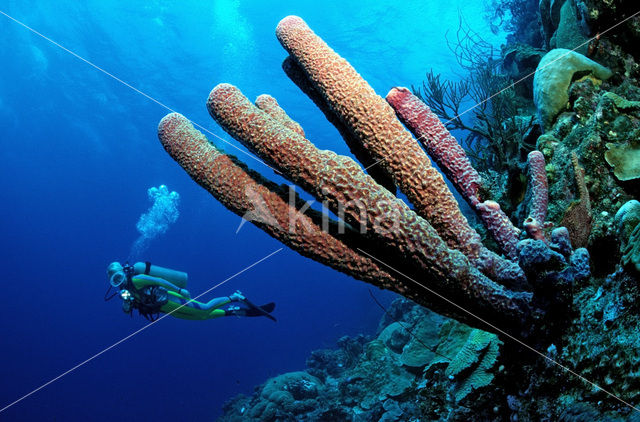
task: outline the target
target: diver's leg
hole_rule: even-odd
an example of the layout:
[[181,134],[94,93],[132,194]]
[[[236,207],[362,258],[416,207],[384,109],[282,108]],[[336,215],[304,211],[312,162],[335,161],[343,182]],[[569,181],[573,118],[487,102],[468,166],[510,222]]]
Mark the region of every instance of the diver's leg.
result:
[[181,319],[200,320],[209,319],[210,310],[203,308],[205,304],[191,300],[186,300],[182,297],[170,293],[168,302],[161,308],[162,312],[169,313],[173,316]]
[[206,310],[201,308],[191,302],[183,306],[171,313],[171,315],[181,319],[196,320],[204,320],[217,318],[231,315],[233,315],[222,309],[216,309]]
[[241,316],[243,312],[231,311],[227,311],[218,308],[231,302],[228,297],[215,298],[207,303],[203,303],[195,300],[188,300],[170,291],[169,300],[163,307],[162,312],[169,313],[176,317],[184,319],[199,320],[210,319],[234,315]]
[[227,297],[218,297],[220,298],[215,298],[206,303],[200,304],[200,307],[205,310],[209,310],[218,308],[227,304],[231,302],[231,300]]

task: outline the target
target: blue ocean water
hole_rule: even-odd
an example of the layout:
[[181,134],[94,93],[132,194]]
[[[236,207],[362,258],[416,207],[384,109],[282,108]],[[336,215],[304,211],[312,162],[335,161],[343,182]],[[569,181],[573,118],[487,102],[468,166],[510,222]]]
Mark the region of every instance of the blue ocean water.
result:
[[[193,182],[162,148],[156,136],[157,123],[168,111],[161,103],[204,126],[233,145],[215,142],[266,176],[282,183],[271,170],[234,148],[242,148],[211,121],[204,104],[209,91],[221,81],[236,85],[251,99],[265,92],[274,96],[318,147],[349,154],[338,134],[303,93],[286,77],[280,66],[286,54],[274,36],[275,25],[291,13],[303,17],[313,30],[357,69],[381,96],[392,87],[419,84],[428,68],[453,79],[459,70],[444,38],[457,29],[459,14],[488,40],[498,45],[502,40],[489,32],[483,1],[354,1],[301,2],[285,1],[153,1],[145,2],[20,0],[0,4],[0,130],[1,253],[3,301],[0,311],[1,326],[0,409],[149,324],[141,317],[130,318],[121,311],[118,299],[104,303],[107,264],[115,260],[125,261],[138,234],[135,223],[150,205],[146,189],[163,184],[180,194],[179,217],[164,234],[150,241],[142,259],[189,273],[191,294],[199,294],[279,249],[282,245],[248,223],[236,234],[240,220]],[[382,312],[370,297],[368,286],[285,249],[212,291],[204,299],[227,295],[238,289],[256,303],[276,302],[277,325],[265,318],[192,321],[164,318],[0,413],[0,420],[213,420],[224,402],[238,393],[250,394],[254,386],[279,373],[302,369],[311,350],[333,346],[340,336],[374,332]],[[383,303],[388,305],[395,295],[373,289]],[[8,16],[41,33],[32,32]]]

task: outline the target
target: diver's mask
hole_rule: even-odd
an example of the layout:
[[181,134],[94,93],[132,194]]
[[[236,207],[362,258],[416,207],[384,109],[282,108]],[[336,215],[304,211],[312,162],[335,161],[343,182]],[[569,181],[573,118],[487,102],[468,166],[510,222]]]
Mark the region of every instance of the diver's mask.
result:
[[127,277],[124,271],[117,271],[112,274],[109,280],[110,283],[112,287],[118,288],[123,285],[126,281]]
[[109,277],[109,281],[112,286],[116,288],[121,288],[126,286],[126,281],[133,275],[134,271],[133,267],[127,263],[123,267],[118,264],[119,270],[113,272],[111,276]]
[[[104,297],[104,301],[109,301],[118,294],[120,290],[124,290],[128,285],[130,280],[134,273],[133,267],[127,264],[123,266],[118,262],[112,262],[107,268],[107,275],[110,285]],[[117,290],[113,294],[109,295],[113,287]]]

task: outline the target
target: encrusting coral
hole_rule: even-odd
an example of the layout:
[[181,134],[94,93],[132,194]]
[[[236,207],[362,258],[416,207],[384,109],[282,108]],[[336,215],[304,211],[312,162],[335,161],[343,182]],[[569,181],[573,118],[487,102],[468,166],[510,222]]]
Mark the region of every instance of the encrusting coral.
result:
[[591,73],[597,78],[603,80],[612,76],[611,70],[601,65],[577,52],[561,48],[557,48],[548,52],[539,63],[534,76],[534,101],[538,110],[539,122],[544,130],[548,131],[554,119],[567,105],[569,101],[568,89],[575,73]]
[[[281,21],[276,31],[278,38],[290,55],[288,69],[298,65],[297,75],[311,85],[317,102],[324,103],[348,134],[370,155],[414,205],[415,211],[375,181],[352,159],[316,147],[304,137],[304,130],[289,118],[273,98],[263,95],[253,104],[234,86],[222,83],[213,89],[207,103],[210,114],[225,130],[289,179],[310,193],[347,223],[347,227],[320,219],[313,211],[304,216],[297,208],[303,208],[298,199],[286,204],[282,189],[266,181],[214,147],[181,116],[172,113],[160,122],[159,137],[166,150],[194,179],[234,212],[253,222],[268,233],[303,254],[362,280],[399,293],[443,314],[475,326],[487,329],[473,314],[500,327],[524,334],[532,332],[544,314],[532,294],[524,272],[516,262],[502,257],[484,247],[477,232],[470,226],[446,184],[416,140],[404,129],[392,107],[371,88],[358,73],[311,30],[301,18],[290,16]],[[519,232],[492,201],[482,201],[475,188],[464,185],[473,171],[468,162],[461,169],[452,164],[448,172],[481,215],[495,215],[500,222],[488,220],[487,226],[502,224],[506,229],[493,231],[505,237],[500,243],[512,260],[523,253],[515,251]],[[447,140],[457,162],[467,160],[463,152],[435,116],[427,114],[428,123],[421,125],[436,128],[435,132],[416,135]],[[385,264],[401,267],[404,275],[397,275],[374,257],[384,257]],[[417,278],[438,295],[433,295],[406,276]],[[533,195],[537,207],[547,208],[539,192]],[[540,192],[545,183],[532,183]],[[545,177],[538,170],[533,178]]]
[[613,143],[606,143],[607,150],[605,154],[605,158],[608,164],[614,168],[614,174],[619,180],[626,181],[639,178],[640,176],[640,147],[637,140],[626,143],[622,145],[617,145]]

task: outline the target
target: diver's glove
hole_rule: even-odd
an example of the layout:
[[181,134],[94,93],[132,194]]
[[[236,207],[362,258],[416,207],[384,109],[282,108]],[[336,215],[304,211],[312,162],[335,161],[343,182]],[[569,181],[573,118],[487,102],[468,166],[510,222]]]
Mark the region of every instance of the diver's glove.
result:
[[191,298],[190,293],[188,290],[180,288],[178,292],[178,294],[179,294],[188,299],[190,299]]
[[231,302],[242,301],[246,300],[246,299],[239,290],[227,297],[229,298]]

